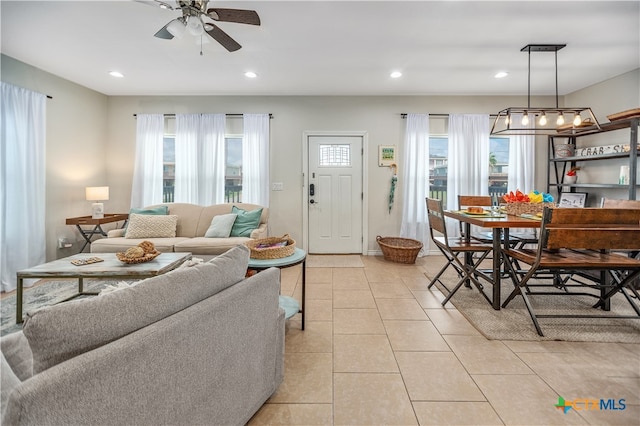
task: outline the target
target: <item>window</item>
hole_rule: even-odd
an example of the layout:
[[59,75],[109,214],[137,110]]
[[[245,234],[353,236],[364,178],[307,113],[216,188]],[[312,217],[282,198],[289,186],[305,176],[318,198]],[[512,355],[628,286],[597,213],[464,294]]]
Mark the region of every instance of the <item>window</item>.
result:
[[[242,136],[225,136],[225,202],[241,202],[242,186]],[[163,202],[167,203],[174,202],[175,176],[175,135],[169,134],[165,134],[163,141]]]
[[323,144],[319,146],[319,167],[347,167],[351,166],[350,145],[335,144],[329,145]]
[[[448,137],[435,135],[430,137],[429,142],[429,167],[430,197],[446,200],[447,177],[448,171]],[[508,177],[509,147],[509,138],[505,137],[490,137],[489,173],[488,190],[491,195],[495,194],[500,196],[506,193]]]

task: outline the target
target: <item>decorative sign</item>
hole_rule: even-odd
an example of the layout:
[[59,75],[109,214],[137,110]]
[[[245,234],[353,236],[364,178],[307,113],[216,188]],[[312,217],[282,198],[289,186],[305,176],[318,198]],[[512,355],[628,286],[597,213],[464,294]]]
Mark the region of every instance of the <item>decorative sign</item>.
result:
[[[614,145],[598,146],[579,148],[575,149],[575,156],[589,156],[596,155],[617,154],[621,154],[630,152],[630,144],[616,144]],[[640,145],[638,145],[638,151],[640,151]]]
[[393,145],[379,145],[379,167],[388,167],[395,163],[396,163],[396,147]]

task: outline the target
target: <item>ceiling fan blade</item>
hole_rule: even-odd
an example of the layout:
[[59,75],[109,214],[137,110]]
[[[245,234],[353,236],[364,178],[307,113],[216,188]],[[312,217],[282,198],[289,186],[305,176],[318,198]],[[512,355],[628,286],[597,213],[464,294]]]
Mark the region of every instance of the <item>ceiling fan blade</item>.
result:
[[260,19],[256,11],[250,10],[218,8],[209,8],[206,13],[213,20],[224,22],[230,22],[254,25],[261,25]]
[[[242,46],[233,39],[226,33],[221,29],[212,23],[206,23],[205,26],[206,32],[214,39],[230,52],[239,50]],[[213,27],[210,29],[206,29],[208,26]]]
[[156,37],[169,40],[174,38],[174,37],[167,29],[167,28],[172,21],[168,23],[157,32],[153,35]]

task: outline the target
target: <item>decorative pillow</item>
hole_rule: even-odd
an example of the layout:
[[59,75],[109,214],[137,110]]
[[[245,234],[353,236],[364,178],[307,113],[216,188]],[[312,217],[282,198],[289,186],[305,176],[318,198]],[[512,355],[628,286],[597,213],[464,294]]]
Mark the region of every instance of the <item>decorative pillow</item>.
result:
[[250,237],[251,232],[258,227],[260,223],[260,219],[263,209],[261,208],[251,211],[247,211],[232,205],[232,214],[237,214],[237,216],[230,233],[230,237]]
[[155,215],[131,214],[129,217],[129,223],[124,237],[130,239],[135,238],[172,238],[176,236],[177,221],[178,215]]
[[[129,215],[134,214],[158,215],[168,215],[168,206],[161,206],[150,208],[131,208],[130,210]],[[128,221],[123,228],[126,230],[128,226]]]
[[226,214],[214,216],[212,220],[209,229],[205,232],[205,237],[212,238],[225,238],[229,237],[233,226],[237,216],[237,214]]

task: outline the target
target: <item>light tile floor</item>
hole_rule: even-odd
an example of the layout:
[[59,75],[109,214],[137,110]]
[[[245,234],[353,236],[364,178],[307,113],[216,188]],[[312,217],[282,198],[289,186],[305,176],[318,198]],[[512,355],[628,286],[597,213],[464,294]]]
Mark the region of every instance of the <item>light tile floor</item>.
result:
[[[306,329],[301,332],[299,314],[287,323],[285,357],[285,380],[277,391],[256,414],[249,424],[312,425],[553,425],[557,424],[640,425],[640,344],[627,344],[560,342],[492,341],[485,339],[450,303],[442,308],[443,295],[434,288],[427,289],[429,279],[443,263],[441,256],[419,258],[415,265],[402,265],[384,261],[381,257],[363,256],[364,268],[307,268]],[[555,407],[559,396],[571,401],[581,398],[615,400],[617,409],[621,398],[625,400],[625,410],[571,411],[565,414]],[[301,266],[282,269],[282,294],[301,298]]]

